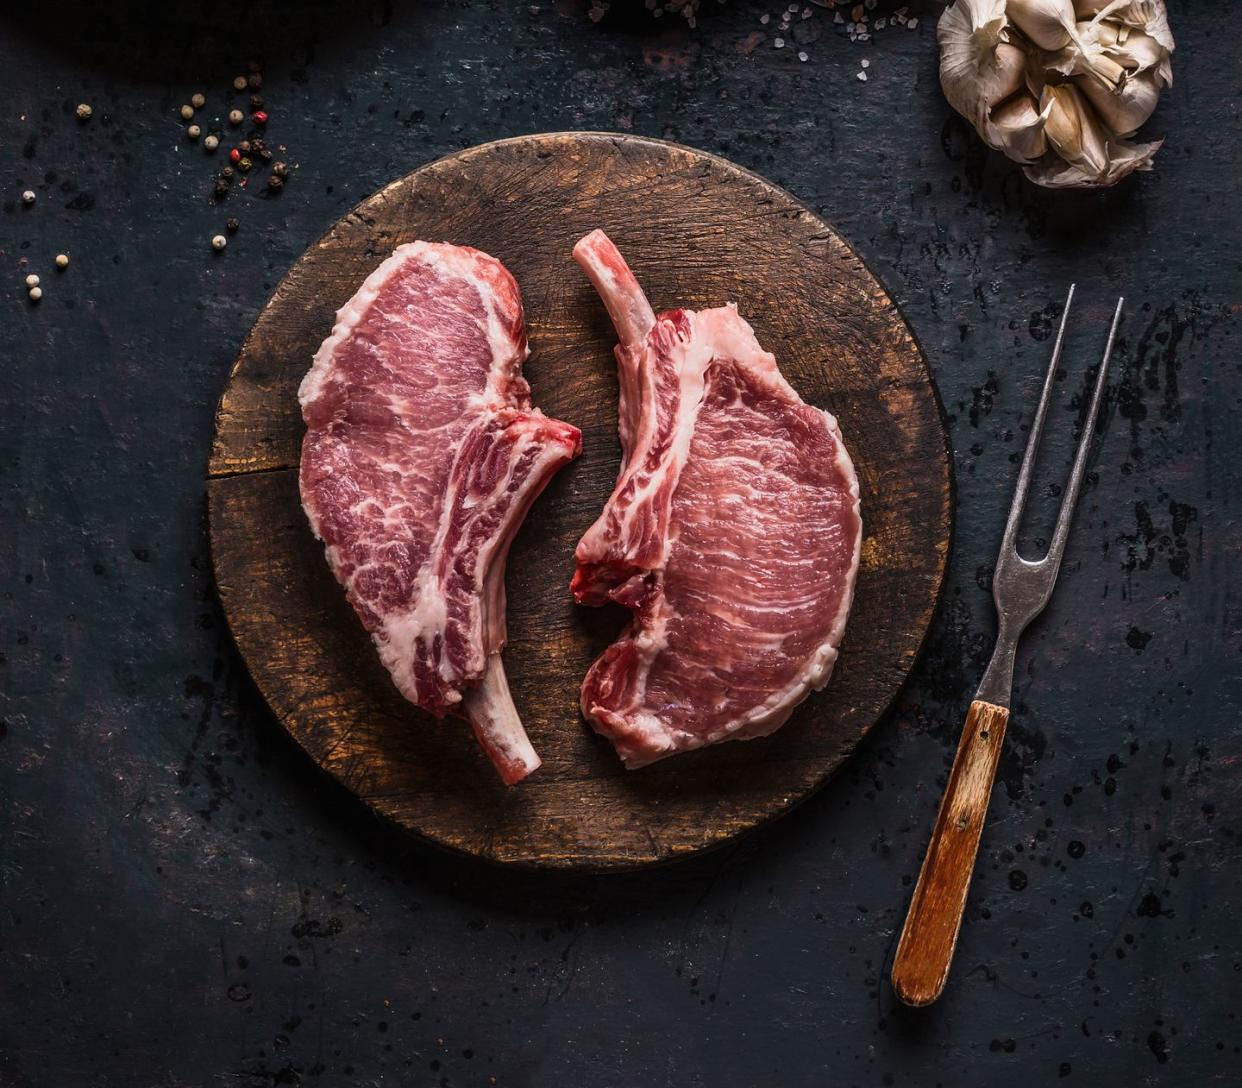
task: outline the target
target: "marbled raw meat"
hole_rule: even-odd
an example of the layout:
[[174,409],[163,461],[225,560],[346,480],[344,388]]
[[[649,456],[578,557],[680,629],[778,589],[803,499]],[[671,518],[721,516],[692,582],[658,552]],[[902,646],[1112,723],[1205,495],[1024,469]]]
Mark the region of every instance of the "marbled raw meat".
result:
[[861,542],[858,483],[835,418],[801,401],[733,305],[696,312],[679,309],[655,315],[622,257],[601,230],[581,239],[573,253],[601,295],[618,333],[619,427],[624,459],[607,507],[578,544],[572,591],[581,604],[621,603],[634,613],[629,628],[594,664],[582,684],[582,711],[596,730],[610,739],[627,766],[638,767],[678,752],[728,740],[765,736],[780,727],[809,692],[825,685],[838,653],[853,595]]
[[436,716],[464,715],[505,782],[519,781],[540,764],[514,708],[500,656],[505,637],[504,569],[509,544],[535,498],[555,472],[580,452],[580,432],[533,409],[521,366],[529,353],[518,287],[500,261],[469,247],[417,242],[399,247],[345,304],[298,391],[307,428],[301,459],[300,484],[303,504],[314,532],[325,544],[327,559],[403,696]]

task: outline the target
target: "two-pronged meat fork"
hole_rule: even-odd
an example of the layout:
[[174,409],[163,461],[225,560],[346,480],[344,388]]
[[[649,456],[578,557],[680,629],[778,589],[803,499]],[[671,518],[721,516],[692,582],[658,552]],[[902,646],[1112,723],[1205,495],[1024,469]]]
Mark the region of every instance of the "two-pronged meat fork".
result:
[[921,1006],[932,1003],[943,991],[957,939],[990,795],[1007,725],[1017,641],[1028,624],[1046,606],[1056,582],[1084,472],[1124,299],[1119,299],[1048,552],[1041,561],[1029,561],[1018,554],[1016,542],[1059,361],[1074,290],[1071,285],[1036,415],[1032,424],[993,577],[993,594],[1000,623],[995,651],[972,702],[894,960],[890,978],[896,994],[906,1005]]

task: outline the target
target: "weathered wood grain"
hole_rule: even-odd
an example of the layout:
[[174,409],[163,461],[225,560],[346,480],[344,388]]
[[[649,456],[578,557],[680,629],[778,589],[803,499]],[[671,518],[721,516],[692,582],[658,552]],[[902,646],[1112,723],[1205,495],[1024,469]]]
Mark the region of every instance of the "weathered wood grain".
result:
[[[438,161],[385,188],[343,219],[291,269],[246,340],[221,401],[208,477],[213,560],[224,608],[243,656],[274,712],[316,761],[388,818],[443,845],[505,863],[604,869],[674,858],[722,841],[781,813],[820,785],[884,711],[905,678],[930,621],[944,571],[950,527],[950,477],[941,416],[925,362],[894,305],[854,253],[819,219],[773,185],[716,157],[658,141],[602,134],[551,134],[484,145]],[[577,713],[577,689],[588,666],[624,623],[621,611],[575,608],[567,591],[574,545],[610,492],[618,461],[613,335],[602,307],[569,256],[574,241],[596,226],[616,239],[656,307],[705,307],[735,301],[804,398],[839,415],[862,486],[865,541],[855,608],[835,676],[775,737],[684,756],[632,774],[623,771],[607,744],[590,733]],[[295,389],[339,307],[394,246],[418,238],[474,245],[503,259],[522,288],[533,354],[526,368],[538,406],[584,430],[584,455],[554,480],[514,544],[509,565],[509,639],[505,661],[520,712],[545,766],[515,790],[501,786],[463,723],[433,723],[398,696],[325,564],[297,502],[296,467],[302,431]]]
[[944,989],[960,929],[961,921],[1009,717],[1009,709],[976,699],[970,707],[949,779],[900,938],[891,973],[893,989],[904,1003],[917,1007],[928,1005],[937,999]]

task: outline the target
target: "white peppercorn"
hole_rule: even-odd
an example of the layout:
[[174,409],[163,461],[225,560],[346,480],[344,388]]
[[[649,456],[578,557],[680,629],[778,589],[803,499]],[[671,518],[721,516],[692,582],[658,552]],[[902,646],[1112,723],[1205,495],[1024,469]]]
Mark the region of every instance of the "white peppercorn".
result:
[[218,234],[212,238],[211,243],[213,249],[217,251],[223,250],[227,244],[227,240],[224,235],[220,235]]

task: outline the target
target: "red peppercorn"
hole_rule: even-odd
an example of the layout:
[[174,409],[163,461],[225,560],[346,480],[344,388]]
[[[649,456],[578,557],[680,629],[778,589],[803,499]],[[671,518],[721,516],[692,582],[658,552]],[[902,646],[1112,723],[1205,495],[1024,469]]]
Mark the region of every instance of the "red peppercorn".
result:
[[241,156],[240,152],[236,147],[229,152],[229,158],[232,163],[237,164],[240,160]]
[[265,125],[268,120],[268,114],[262,110],[257,110],[252,115],[252,120],[259,125]]

